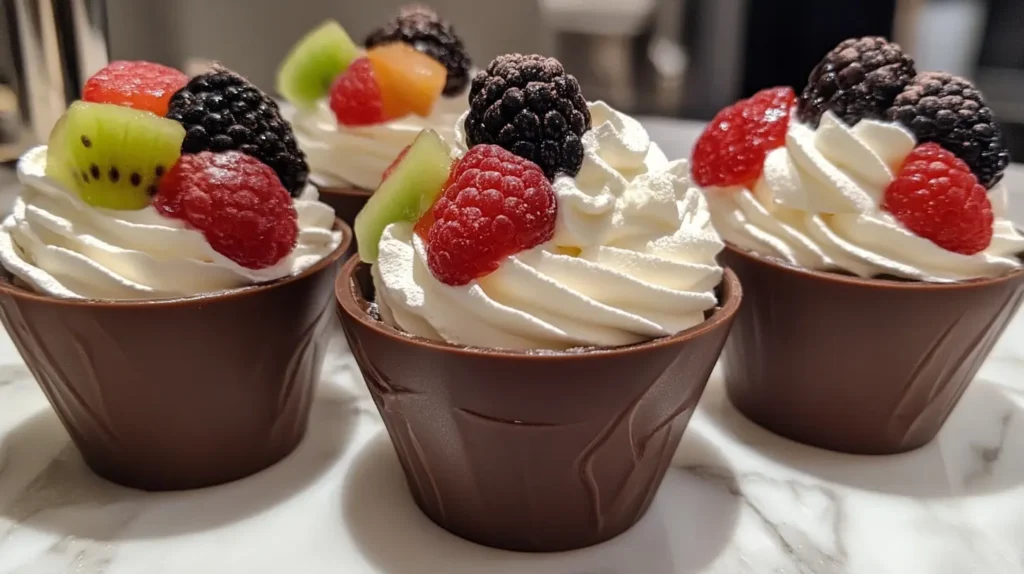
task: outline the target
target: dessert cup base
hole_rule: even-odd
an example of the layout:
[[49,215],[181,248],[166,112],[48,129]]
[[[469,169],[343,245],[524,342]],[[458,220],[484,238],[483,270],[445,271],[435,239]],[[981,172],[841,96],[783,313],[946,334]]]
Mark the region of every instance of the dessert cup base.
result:
[[752,421],[774,433],[805,444],[844,453],[878,455],[902,453],[919,448],[934,439],[1024,299],[1024,269],[1002,277],[946,284],[870,279],[799,269],[728,246],[719,261],[735,271],[743,284],[745,299],[725,348],[724,363],[727,395],[739,411]]
[[741,298],[740,284],[727,269],[719,299],[723,303],[701,324],[679,334],[631,346],[576,352],[542,354],[494,349],[474,349],[408,336],[373,318],[368,311],[374,295],[368,266],[354,256],[343,268],[336,285],[342,322],[350,346],[390,436],[414,500],[425,515],[450,533],[489,547],[526,552],[551,552],[585,548],[608,540],[630,529],[646,512],[671,463],[679,442],[718,358]]
[[329,341],[327,330],[332,320],[334,279],[352,234],[348,226],[336,220],[343,241],[331,254],[303,273],[266,284],[209,295],[157,301],[70,300],[39,294],[16,286],[9,275],[0,276],[0,317],[23,359],[90,468],[99,475],[123,486],[152,491],[183,490],[225,483],[259,472],[290,454],[306,434],[315,389]]

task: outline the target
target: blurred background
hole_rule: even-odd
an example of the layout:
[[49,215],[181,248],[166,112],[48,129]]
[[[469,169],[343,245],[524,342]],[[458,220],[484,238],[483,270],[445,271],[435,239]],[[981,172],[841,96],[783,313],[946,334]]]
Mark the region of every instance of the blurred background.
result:
[[[918,61],[918,70],[943,69],[976,80],[1003,124],[1016,162],[1024,160],[1024,0],[430,0],[430,4],[456,25],[477,65],[485,65],[495,55],[511,51],[536,52],[557,56],[580,80],[588,99],[604,99],[631,114],[707,120],[722,106],[767,86],[786,84],[801,89],[810,70],[824,53],[845,37],[873,34],[893,37]],[[294,41],[325,18],[337,18],[358,41],[397,12],[403,0],[344,1],[334,0],[92,0],[2,0],[0,51],[0,142],[16,141],[19,94],[14,66],[18,58],[14,15],[21,11],[54,10],[57,18],[98,18],[107,21],[109,59],[149,59],[193,70],[210,60],[219,60],[270,91],[276,67]],[[79,73],[90,74],[88,58]]]

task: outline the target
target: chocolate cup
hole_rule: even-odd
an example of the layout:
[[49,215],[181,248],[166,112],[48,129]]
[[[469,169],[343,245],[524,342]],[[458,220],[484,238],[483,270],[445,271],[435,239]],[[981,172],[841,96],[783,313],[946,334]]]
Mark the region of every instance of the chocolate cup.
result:
[[863,278],[800,269],[728,246],[718,260],[735,271],[743,285],[745,298],[723,355],[727,393],[738,410],[764,428],[795,441],[835,451],[860,454],[894,454],[918,448],[933,440],[1024,299],[1024,271],[1019,270],[1003,277],[944,284]]
[[351,348],[391,438],[416,503],[430,519],[453,534],[487,546],[518,551],[560,551],[585,547],[605,541],[627,530],[643,516],[663,478],[720,353],[743,294],[734,273],[726,271],[719,299],[722,303],[702,324],[678,334],[631,346],[576,352],[531,353],[450,345],[407,335],[375,319],[367,312],[374,295],[368,267],[355,255],[343,268],[336,285],[342,323]]
[[332,286],[352,232],[346,224],[335,222],[343,234],[342,244],[316,265],[298,275],[267,284],[210,295],[158,301],[69,300],[39,294],[14,285],[9,274],[0,283],[0,318],[29,368],[87,463],[97,474],[121,485],[147,490],[177,490],[215,485],[244,477],[272,465],[290,453],[305,435],[314,391],[328,343],[327,330],[333,309]]
[[343,187],[337,187],[320,184],[313,181],[319,192],[321,201],[331,206],[335,211],[336,216],[351,226],[354,225],[356,216],[366,204],[373,192],[353,186]]

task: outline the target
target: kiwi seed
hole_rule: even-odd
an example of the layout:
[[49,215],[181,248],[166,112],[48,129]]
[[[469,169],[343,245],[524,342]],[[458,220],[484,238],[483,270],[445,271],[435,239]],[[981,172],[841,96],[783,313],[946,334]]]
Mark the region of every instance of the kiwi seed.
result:
[[157,165],[155,168],[155,174],[158,178],[163,176],[165,172],[165,168],[161,165]]
[[89,175],[87,171],[83,170],[81,173],[82,180],[87,184],[90,180]]
[[93,145],[89,137],[85,135],[81,135],[81,141],[84,147],[89,148]]
[[111,167],[108,174],[111,182],[116,183],[120,180],[120,176],[119,170],[115,167]]
[[130,182],[133,187],[138,187],[141,183],[141,176],[138,172],[133,172],[130,177]]
[[93,178],[97,180],[99,180],[101,176],[99,167],[94,162],[90,167],[90,172]]
[[154,185],[149,185],[147,188],[147,192],[152,196],[156,195],[158,190],[156,186]]

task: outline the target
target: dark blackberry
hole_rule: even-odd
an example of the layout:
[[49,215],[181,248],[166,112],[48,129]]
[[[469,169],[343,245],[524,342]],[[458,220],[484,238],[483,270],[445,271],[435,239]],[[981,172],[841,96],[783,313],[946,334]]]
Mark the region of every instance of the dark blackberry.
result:
[[799,99],[797,116],[800,121],[816,126],[825,111],[831,111],[851,127],[862,119],[884,119],[886,112],[896,97],[916,74],[913,60],[903,52],[899,45],[889,42],[881,37],[866,37],[857,39],[846,39],[824,57],[811,72],[808,82]]
[[182,145],[182,153],[191,154],[207,151],[217,152],[231,150],[238,150],[259,160],[274,169],[286,189],[294,196],[298,196],[306,185],[309,170],[303,153],[298,147],[290,124],[282,118],[276,102],[242,77],[225,69],[219,68],[211,72],[194,77],[187,85],[172,96],[166,117],[182,123],[187,132]]
[[403,8],[398,16],[369,35],[365,42],[367,48],[394,42],[404,42],[435,59],[446,67],[448,77],[442,94],[451,97],[462,93],[469,81],[469,72],[472,64],[461,39],[447,21],[443,20],[431,9],[423,6],[413,5]]
[[583,159],[582,135],[591,128],[591,118],[587,104],[576,78],[566,73],[561,63],[555,59],[536,55],[511,54],[497,57],[487,68],[476,75],[470,87],[470,109],[465,121],[465,128],[469,145],[496,144],[539,165],[550,180],[560,172],[574,177],[581,167]]
[[981,184],[989,188],[999,182],[1010,161],[1009,151],[1004,145],[1000,128],[978,89],[968,80],[941,72],[920,73],[896,98],[888,113],[889,119],[900,122],[913,132],[919,143],[935,142],[967,163]]

